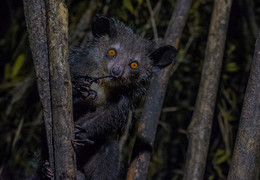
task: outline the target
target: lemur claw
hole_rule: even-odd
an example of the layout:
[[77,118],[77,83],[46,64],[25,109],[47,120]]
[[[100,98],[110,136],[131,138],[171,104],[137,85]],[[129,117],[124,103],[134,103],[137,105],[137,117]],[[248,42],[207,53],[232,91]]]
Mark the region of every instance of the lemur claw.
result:
[[48,161],[46,160],[43,165],[42,168],[43,173],[44,177],[51,179],[54,177],[54,174],[50,167],[50,165]]

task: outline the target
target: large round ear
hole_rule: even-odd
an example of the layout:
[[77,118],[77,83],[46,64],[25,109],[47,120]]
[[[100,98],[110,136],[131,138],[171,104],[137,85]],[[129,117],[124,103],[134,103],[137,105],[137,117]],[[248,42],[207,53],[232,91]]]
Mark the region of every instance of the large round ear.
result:
[[159,71],[159,70],[164,68],[171,64],[173,61],[177,53],[177,52],[176,48],[170,45],[168,45],[160,47],[153,52],[149,55],[150,58],[153,62],[153,66],[152,71],[155,72]]
[[99,16],[98,14],[94,16],[92,24],[92,32],[95,37],[99,37],[102,36],[107,35],[111,37],[112,37],[116,35],[115,26],[114,22],[110,19],[102,16]]

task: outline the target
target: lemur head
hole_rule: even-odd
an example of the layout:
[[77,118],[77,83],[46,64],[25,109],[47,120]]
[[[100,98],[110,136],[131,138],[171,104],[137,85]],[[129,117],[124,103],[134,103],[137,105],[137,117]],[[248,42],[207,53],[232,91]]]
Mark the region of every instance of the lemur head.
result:
[[133,32],[130,28],[126,26],[122,23],[112,19],[110,19],[96,15],[94,18],[92,26],[92,31],[95,38],[95,41],[94,41],[99,60],[102,68],[103,76],[110,76],[114,77],[110,79],[106,79],[106,83],[112,86],[133,84],[134,83],[138,84],[139,82],[144,81],[149,77],[152,72],[155,72],[166,67],[171,64],[174,59],[176,55],[177,51],[173,46],[169,45],[159,47],[152,41],[144,39],[139,36]]

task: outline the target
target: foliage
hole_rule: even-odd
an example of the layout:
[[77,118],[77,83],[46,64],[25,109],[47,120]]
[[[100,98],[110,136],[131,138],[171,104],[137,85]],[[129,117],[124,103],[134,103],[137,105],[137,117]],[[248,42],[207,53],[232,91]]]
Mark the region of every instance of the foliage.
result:
[[[41,116],[40,105],[36,87],[24,17],[23,12],[22,2],[17,0],[4,0],[1,5],[0,11],[4,16],[0,21],[2,29],[0,29],[0,112],[0,134],[1,140],[0,145],[1,149],[0,156],[0,175],[11,178],[31,176],[37,163],[35,153],[41,141],[41,131],[43,126]],[[158,130],[149,172],[148,179],[182,179],[187,145],[186,130],[191,119],[199,84],[210,20],[213,4],[212,0],[200,0],[193,3],[183,35],[180,43],[178,59],[180,64],[171,79],[166,96]],[[231,158],[246,85],[253,55],[255,38],[254,29],[260,19],[260,3],[256,0],[239,0],[233,2],[224,60],[212,132],[211,141],[205,174],[205,179],[225,179]],[[152,28],[148,20],[150,16],[145,0],[132,0],[114,1],[108,0],[106,1],[95,1],[98,5],[95,10],[96,13],[122,20],[140,34],[146,37],[153,38]],[[175,4],[175,0],[164,0],[155,16],[159,37],[163,37]],[[89,6],[90,1],[74,0],[70,7],[70,33],[73,33],[82,16]],[[131,143],[123,150],[126,163],[129,158],[131,152],[128,148],[132,146],[135,135],[134,125],[130,132],[130,138],[126,140]],[[152,7],[157,6],[159,1],[151,0]],[[138,113],[135,113],[135,119],[139,117]],[[78,39],[79,44],[85,39]],[[85,33],[90,32],[89,27]],[[172,110],[166,110],[173,106]]]

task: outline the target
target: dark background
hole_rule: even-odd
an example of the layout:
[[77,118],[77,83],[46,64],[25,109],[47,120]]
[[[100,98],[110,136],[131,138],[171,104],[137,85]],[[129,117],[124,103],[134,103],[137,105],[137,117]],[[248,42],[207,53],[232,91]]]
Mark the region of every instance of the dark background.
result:
[[[37,92],[33,67],[23,11],[23,5],[21,0],[1,0],[0,5],[0,139],[0,175],[6,179],[19,179],[32,176],[37,165],[43,125],[41,109]],[[191,7],[186,25],[184,29],[179,49],[178,60],[180,64],[171,78],[167,92],[164,105],[159,124],[152,158],[148,175],[148,179],[182,179],[184,170],[187,145],[186,131],[192,116],[200,79],[213,4],[213,0],[195,0]],[[244,95],[254,50],[254,46],[260,20],[260,0],[234,0],[232,6],[223,66],[219,88],[208,157],[205,175],[205,179],[225,179],[230,163]],[[96,13],[121,20],[134,29],[134,31],[148,38],[152,39],[154,35],[148,20],[150,16],[145,0],[101,1],[94,1],[95,5],[90,9],[90,0],[73,0],[70,6],[69,28],[71,36],[77,31],[77,25],[86,11],[93,15]],[[156,21],[159,37],[163,38],[176,2],[175,0],[161,0],[162,4],[158,14],[156,14]],[[130,136],[123,151],[123,158],[126,164],[129,159],[136,128],[134,122],[129,132]],[[72,43],[78,45],[85,41],[83,36],[69,41]],[[138,119],[141,111],[134,111],[134,119]],[[152,8],[161,1],[151,0]],[[90,33],[90,24],[84,31],[84,35]]]

